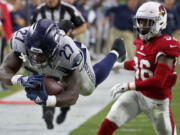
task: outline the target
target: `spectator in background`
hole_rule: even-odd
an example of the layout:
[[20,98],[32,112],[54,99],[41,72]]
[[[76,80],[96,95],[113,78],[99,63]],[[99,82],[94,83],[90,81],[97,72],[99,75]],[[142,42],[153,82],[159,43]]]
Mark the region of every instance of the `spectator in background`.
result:
[[97,42],[96,48],[96,52],[99,53],[107,53],[105,46],[106,48],[106,42],[108,38],[109,26],[110,26],[109,23],[110,22],[102,23],[103,17],[104,19],[104,14],[108,8],[118,5],[117,1],[115,0],[91,0],[93,1],[89,1],[88,4],[91,8],[91,10],[92,8],[94,12],[95,11],[96,16],[98,16],[95,21],[96,25],[96,30],[97,34],[96,35],[97,37],[96,41],[97,39],[96,43]]
[[[45,3],[43,3],[38,7],[36,11],[31,18],[32,18],[31,23],[35,22],[40,19],[45,18],[50,19],[57,23],[58,23],[62,20],[69,20],[73,22],[74,24],[74,29],[71,31],[70,36],[73,37],[86,31],[87,30],[87,26],[85,21],[81,14],[74,6],[64,2],[61,2],[61,0],[45,0]],[[53,119],[55,112],[55,107],[47,107],[43,106],[43,118],[45,121],[48,129],[53,129],[54,127],[53,123]],[[61,111],[59,115],[57,116],[56,120],[57,124],[61,124],[65,119],[68,111],[69,111],[70,107],[66,106],[68,107],[61,107],[60,110]],[[33,67],[28,67],[28,69],[31,69]]]
[[[109,41],[111,42],[115,39],[119,37],[124,39],[125,44],[127,52],[128,52],[128,56],[130,59],[133,58],[134,54],[135,48],[132,44],[133,38],[134,38],[133,31],[133,23],[132,18],[135,14],[138,4],[138,0],[127,0],[125,5],[120,4],[117,6],[110,8],[109,8],[105,14],[105,22],[111,20],[112,20],[112,25],[113,25],[110,31],[109,37],[110,37]],[[108,50],[112,47],[108,46],[107,45],[107,50]],[[108,45],[111,45],[111,43],[108,43]]]
[[74,5],[74,3],[78,0],[61,0],[72,5]]
[[173,35],[173,32],[176,31],[179,26],[179,28],[180,30],[180,26],[177,25],[180,25],[180,23],[178,21],[180,21],[180,20],[178,20],[179,16],[175,9],[175,5],[174,4],[175,0],[164,0],[164,4],[168,14],[167,15],[167,26],[165,30],[162,32],[168,34]]
[[6,4],[8,11],[11,12],[14,10],[13,1],[11,0],[1,0],[2,3]]
[[1,20],[4,32],[4,37],[6,40],[10,40],[12,33],[12,29],[11,20],[7,6],[5,3],[0,2],[0,8],[1,12],[0,19]]
[[[167,25],[166,29],[162,32],[165,33],[172,35],[179,41],[180,41],[180,2],[177,2],[175,3],[176,0],[164,0],[164,4],[168,14],[167,15]],[[178,58],[178,64],[180,64],[180,58]]]
[[[0,21],[0,48],[2,46],[4,35],[3,25],[1,19]],[[3,84],[0,82],[0,91],[3,90],[4,90]],[[1,10],[0,12],[1,14]],[[1,53],[2,55],[2,52]]]
[[[176,39],[180,42],[180,0],[176,0],[175,6],[175,10],[178,15],[177,21],[178,25],[177,30],[174,31],[174,35]],[[178,60],[178,64],[180,65],[180,57]]]
[[2,13],[2,9],[0,7],[0,46],[1,44],[1,38],[4,37],[4,33],[2,19],[3,21],[2,15],[3,17]]
[[[4,56],[4,52],[6,44],[7,44],[11,37],[12,33],[12,28],[11,21],[9,13],[7,6],[7,4],[4,4],[6,3],[0,1],[0,64],[2,63]],[[0,82],[0,90],[4,90],[8,89],[4,86],[4,84]]]
[[90,8],[87,4],[88,0],[79,0],[77,1],[76,1],[74,5],[75,5],[75,6],[82,14],[82,15],[87,23],[88,29],[84,34],[82,37],[81,42],[87,45],[88,48],[90,52],[91,60],[96,59],[96,38],[97,33],[96,18],[96,14],[94,10]]
[[174,11],[176,14],[176,29],[173,34],[174,34],[174,35],[179,42],[180,42],[180,1],[176,0],[174,6]]
[[[2,21],[0,20],[0,41],[2,37],[4,37],[3,25],[2,25]],[[1,42],[1,41],[0,42]]]
[[13,32],[19,30],[21,28],[26,26],[26,18],[27,20],[26,15],[26,13],[24,8],[23,7],[22,1],[20,0],[14,0],[15,1],[12,1],[13,6],[14,4],[14,10],[10,13],[12,22]]
[[29,11],[31,16],[34,14],[37,9],[37,8],[41,3],[42,0],[31,0],[31,3],[29,7]]

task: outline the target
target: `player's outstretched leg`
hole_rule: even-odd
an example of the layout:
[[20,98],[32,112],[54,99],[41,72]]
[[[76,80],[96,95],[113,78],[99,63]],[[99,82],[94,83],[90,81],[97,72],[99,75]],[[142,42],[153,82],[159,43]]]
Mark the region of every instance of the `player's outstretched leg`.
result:
[[114,51],[118,52],[119,56],[118,57],[118,61],[120,62],[125,60],[126,56],[126,52],[124,42],[122,39],[119,38],[115,40],[112,46],[111,51],[116,50]]
[[59,115],[57,116],[56,121],[57,124],[60,124],[64,122],[66,118],[67,114],[70,109],[70,106],[66,106],[68,107],[61,107],[60,110],[61,111]]
[[46,124],[48,130],[49,129],[53,129],[54,128],[53,121],[53,120],[55,109],[54,107],[49,107],[43,106],[43,118]]
[[99,62],[93,66],[94,71],[96,78],[96,86],[97,86],[106,79],[110,72],[113,66],[117,59],[117,58],[119,59],[120,57],[120,59],[126,56],[126,53],[123,40],[119,39],[116,39],[113,43],[112,48],[110,52],[106,57]]

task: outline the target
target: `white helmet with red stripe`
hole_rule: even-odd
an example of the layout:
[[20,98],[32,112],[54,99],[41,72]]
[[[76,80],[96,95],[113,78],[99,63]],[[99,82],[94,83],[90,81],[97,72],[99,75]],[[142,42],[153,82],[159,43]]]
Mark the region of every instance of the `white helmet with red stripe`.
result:
[[166,28],[167,22],[167,12],[165,8],[161,3],[155,2],[147,2],[143,4],[142,4],[137,11],[135,17],[134,16],[135,21],[134,28],[137,30],[139,38],[143,40],[148,40],[157,35],[161,33],[162,30]]

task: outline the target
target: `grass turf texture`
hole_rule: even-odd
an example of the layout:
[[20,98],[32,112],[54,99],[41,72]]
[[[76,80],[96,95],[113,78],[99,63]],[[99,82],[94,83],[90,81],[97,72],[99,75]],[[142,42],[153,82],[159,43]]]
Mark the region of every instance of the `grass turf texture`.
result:
[[[119,134],[128,135],[155,135],[155,133],[150,122],[144,114],[140,114],[134,119],[123,126],[116,131],[113,135],[121,135]],[[84,123],[78,128],[71,132],[70,135],[96,135],[98,128],[108,112],[109,111],[112,104],[111,102],[107,107],[106,107],[100,112],[88,120]],[[177,132],[178,134],[180,131],[180,116],[179,118],[180,110],[180,70],[180,66],[177,67],[178,79],[176,85],[173,89],[173,96],[172,105],[171,103],[174,119],[176,124]]]
[[22,89],[22,87],[18,86],[6,86],[7,88],[8,89],[4,91],[0,91],[0,99],[2,99],[3,98],[11,95]]

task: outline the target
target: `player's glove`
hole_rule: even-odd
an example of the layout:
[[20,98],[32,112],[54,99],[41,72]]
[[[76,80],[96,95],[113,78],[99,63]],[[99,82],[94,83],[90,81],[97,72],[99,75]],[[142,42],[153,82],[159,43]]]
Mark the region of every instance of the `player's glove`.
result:
[[48,97],[46,93],[42,90],[34,90],[30,88],[25,88],[27,98],[28,98],[33,101],[37,104],[42,105],[46,105],[47,97]]
[[72,30],[74,29],[74,23],[72,21],[68,20],[61,20],[58,25],[59,25],[59,29],[64,30],[65,33],[67,33]]
[[11,80],[12,84],[17,85],[19,85],[30,88],[35,88],[41,85],[43,81],[43,78],[46,76],[42,75],[36,75],[24,76],[20,75],[16,75],[12,77]]
[[44,85],[44,83],[42,83],[42,84],[39,88],[35,89],[29,88],[30,87],[25,88],[27,98],[28,98],[36,103],[36,104],[50,106],[55,106],[56,104],[56,97],[54,95],[50,96],[48,96],[48,94],[46,92]]
[[120,63],[121,62],[116,61],[113,66],[112,69],[112,70],[116,72],[120,70],[120,69],[124,69],[124,62]]
[[121,83],[123,84],[120,83],[116,84],[111,88],[110,92],[112,97],[115,98],[122,94],[124,92],[128,90],[135,89],[135,83],[134,82],[130,83],[129,82],[127,83]]

